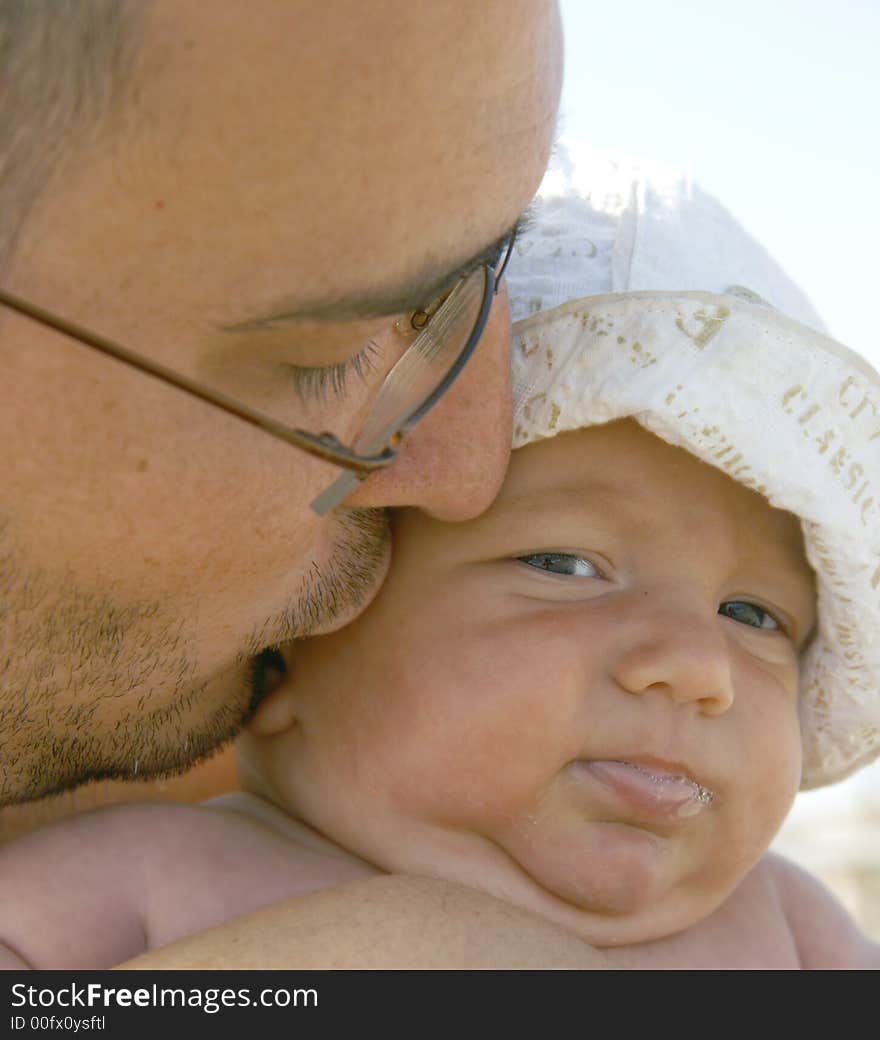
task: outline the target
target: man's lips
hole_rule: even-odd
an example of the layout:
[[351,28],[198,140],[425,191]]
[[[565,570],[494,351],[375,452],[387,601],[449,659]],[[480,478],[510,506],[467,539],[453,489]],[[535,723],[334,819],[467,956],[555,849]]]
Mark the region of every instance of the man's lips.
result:
[[627,760],[581,760],[576,764],[606,788],[633,807],[638,813],[667,818],[683,818],[695,816],[709,807],[714,799],[713,792],[699,783],[686,772],[671,764],[660,765],[654,760]]

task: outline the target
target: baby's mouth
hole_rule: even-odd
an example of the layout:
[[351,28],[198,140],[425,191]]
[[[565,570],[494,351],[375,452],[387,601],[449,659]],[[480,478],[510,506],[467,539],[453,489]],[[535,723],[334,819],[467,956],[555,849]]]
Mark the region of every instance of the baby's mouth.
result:
[[714,799],[714,793],[686,774],[662,767],[629,760],[591,760],[578,763],[602,785],[640,811],[665,817],[685,818],[695,816],[709,807]]

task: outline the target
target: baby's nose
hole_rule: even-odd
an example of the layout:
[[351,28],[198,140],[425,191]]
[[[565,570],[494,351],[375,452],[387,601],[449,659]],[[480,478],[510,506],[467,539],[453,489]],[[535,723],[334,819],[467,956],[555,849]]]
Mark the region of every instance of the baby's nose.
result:
[[639,695],[651,690],[666,693],[676,703],[695,702],[704,714],[720,715],[729,709],[735,699],[729,646],[716,616],[703,616],[695,610],[686,614],[681,611],[653,610],[632,626],[633,637],[616,662],[613,676],[626,691]]

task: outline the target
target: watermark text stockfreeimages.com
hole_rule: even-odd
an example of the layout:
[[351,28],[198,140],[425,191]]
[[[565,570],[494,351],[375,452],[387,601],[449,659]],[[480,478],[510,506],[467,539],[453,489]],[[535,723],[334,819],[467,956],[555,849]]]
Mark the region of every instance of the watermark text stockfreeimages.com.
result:
[[59,987],[42,987],[21,983],[11,986],[11,1007],[16,1008],[45,1009],[50,1008],[74,1009],[151,1008],[198,1008],[209,1014],[216,1013],[225,1008],[242,1007],[269,1008],[302,1007],[318,1007],[318,994],[315,988],[294,989],[279,987],[258,989],[206,987],[164,987],[155,983],[138,988],[109,986],[96,982],[81,984],[73,982]]

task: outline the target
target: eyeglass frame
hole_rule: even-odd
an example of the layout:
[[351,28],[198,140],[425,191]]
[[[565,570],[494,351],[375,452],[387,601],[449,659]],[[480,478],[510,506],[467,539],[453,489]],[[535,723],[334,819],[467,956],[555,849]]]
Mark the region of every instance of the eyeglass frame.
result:
[[[445,394],[472,356],[485,330],[493,301],[513,252],[517,229],[510,234],[501,264],[496,275],[495,266],[482,263],[485,281],[480,310],[470,335],[456,360],[435,388],[415,411],[405,418],[401,429],[392,436],[388,446],[376,455],[361,455],[345,446],[333,433],[325,432],[317,435],[286,425],[222,393],[150,359],[80,325],[57,315],[0,287],[0,304],[32,320],[216,407],[313,456],[355,473],[362,480],[371,473],[387,468],[396,460],[400,442]],[[412,313],[409,318],[413,328],[419,333],[440,313],[446,300],[465,279],[474,275],[472,271],[460,279],[453,288],[424,308]],[[423,319],[417,325],[416,320],[420,315]]]

